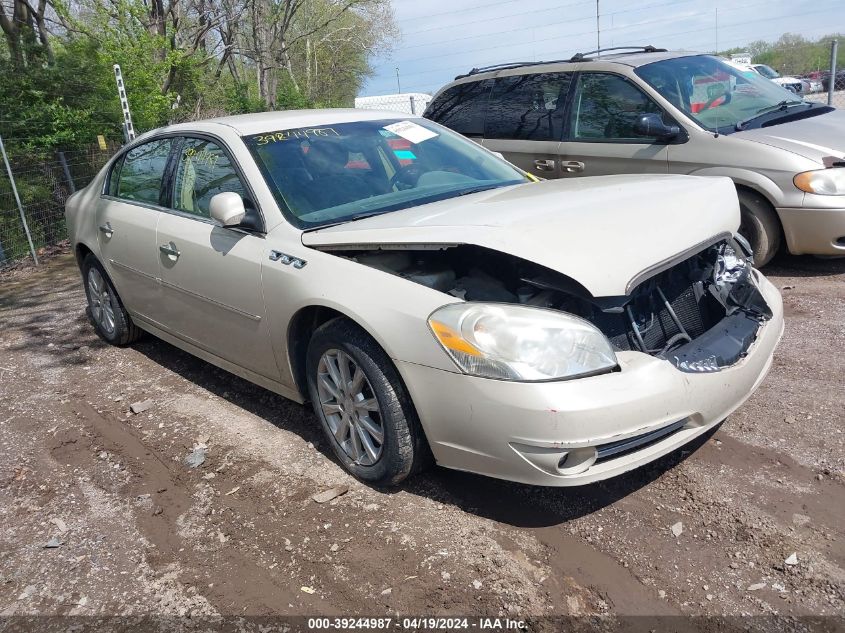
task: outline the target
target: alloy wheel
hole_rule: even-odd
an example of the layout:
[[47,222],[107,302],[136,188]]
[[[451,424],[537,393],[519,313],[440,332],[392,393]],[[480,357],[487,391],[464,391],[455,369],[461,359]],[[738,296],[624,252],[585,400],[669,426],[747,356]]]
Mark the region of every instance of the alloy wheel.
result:
[[359,465],[370,466],[378,461],[383,452],[384,432],[382,414],[372,386],[362,370],[351,356],[342,350],[329,349],[321,356],[317,369],[317,388],[321,409],[335,440],[349,458]]
[[112,298],[108,285],[100,272],[96,267],[91,267],[88,273],[88,284],[91,312],[93,318],[105,334],[110,335],[115,332],[115,316]]

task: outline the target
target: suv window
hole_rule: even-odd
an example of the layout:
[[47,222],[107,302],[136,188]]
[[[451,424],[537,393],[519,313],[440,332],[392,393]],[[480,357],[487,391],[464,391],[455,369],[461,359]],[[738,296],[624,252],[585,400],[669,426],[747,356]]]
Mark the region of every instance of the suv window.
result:
[[487,111],[484,136],[491,139],[545,140],[561,140],[564,117],[564,108],[572,77],[572,73],[543,73],[496,78]]
[[211,197],[222,192],[234,192],[244,197],[245,189],[228,156],[218,145],[208,140],[195,138],[186,138],[182,144],[176,169],[173,196],[173,209],[205,217],[210,217],[209,204]]
[[111,178],[116,180],[116,186],[110,181],[109,193],[126,200],[142,202],[158,205],[160,201],[161,186],[173,139],[167,138],[152,141],[138,146],[128,151],[124,159],[115,164]]
[[447,89],[436,98],[428,107],[424,116],[461,134],[481,136],[484,131],[484,119],[489,91],[493,80],[485,80],[459,84]]
[[634,131],[634,125],[639,116],[648,113],[662,114],[660,107],[631,82],[619,76],[606,73],[584,73],[579,79],[570,116],[570,135],[572,139],[593,140],[635,140],[643,137]]

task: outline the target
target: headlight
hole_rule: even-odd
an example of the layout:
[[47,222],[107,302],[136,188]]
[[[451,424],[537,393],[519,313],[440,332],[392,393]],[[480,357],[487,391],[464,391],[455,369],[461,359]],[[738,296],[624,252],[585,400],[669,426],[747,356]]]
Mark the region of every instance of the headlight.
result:
[[482,377],[522,381],[538,381],[576,377],[609,371],[618,364],[609,341],[596,327],[581,318],[552,310],[504,304],[460,303],[445,306],[435,311],[429,318],[429,325],[436,338],[464,373]]
[[845,168],[836,168],[832,168],[810,171],[797,174],[794,178],[794,183],[796,187],[803,191],[820,195],[845,195]]

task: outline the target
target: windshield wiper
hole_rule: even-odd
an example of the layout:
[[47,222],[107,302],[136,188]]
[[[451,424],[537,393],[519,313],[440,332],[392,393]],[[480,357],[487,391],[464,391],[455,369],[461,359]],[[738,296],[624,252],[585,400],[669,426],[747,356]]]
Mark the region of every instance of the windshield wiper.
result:
[[381,209],[376,211],[364,212],[357,214],[351,216],[342,220],[343,223],[367,218],[383,214],[392,211],[392,209]]
[[754,116],[739,122],[735,124],[735,129],[739,131],[743,130],[747,124],[756,119],[771,113],[779,111],[785,111],[794,106],[803,105],[808,105],[812,108],[812,104],[801,101],[792,101],[784,100],[772,106],[767,106],[758,110]]
[[505,184],[499,183],[500,184],[486,185],[480,186],[464,190],[456,194],[458,196],[463,196],[485,191],[506,186]]

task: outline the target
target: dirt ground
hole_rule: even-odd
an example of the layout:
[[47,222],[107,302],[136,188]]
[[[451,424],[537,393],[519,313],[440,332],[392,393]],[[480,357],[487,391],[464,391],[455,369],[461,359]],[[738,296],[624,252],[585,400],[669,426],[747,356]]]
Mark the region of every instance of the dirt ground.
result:
[[[434,468],[395,490],[376,490],[352,479],[335,463],[310,410],[271,394],[148,335],[129,349],[110,348],[97,338],[87,320],[81,283],[71,255],[63,254],[36,268],[0,275],[0,614],[132,615],[147,614],[190,616],[300,614],[347,615],[602,615],[845,616],[845,260],[784,257],[764,271],[783,292],[788,323],[771,372],[756,394],[712,435],[652,465],[607,482],[576,489],[535,488]],[[349,491],[326,503],[316,503],[311,496],[338,485]],[[204,463],[193,469],[185,461],[195,446],[208,446]],[[134,415],[129,405],[147,400],[152,406]],[[766,618],[748,619],[763,628]]]

